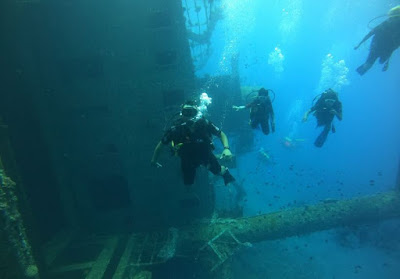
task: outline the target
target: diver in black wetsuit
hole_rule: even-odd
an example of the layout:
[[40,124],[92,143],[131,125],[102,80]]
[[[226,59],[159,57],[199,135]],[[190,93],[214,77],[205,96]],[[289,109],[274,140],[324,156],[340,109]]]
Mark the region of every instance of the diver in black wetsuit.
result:
[[316,102],[305,114],[303,118],[303,122],[306,122],[310,113],[314,112],[314,114],[317,119],[317,127],[324,126],[323,130],[317,138],[313,144],[317,147],[322,147],[327,138],[328,134],[331,129],[334,134],[336,130],[332,123],[335,116],[341,121],[342,119],[342,103],[339,101],[337,93],[331,89],[329,89],[322,93],[319,98]]
[[181,159],[181,168],[183,173],[184,185],[193,185],[196,172],[196,168],[202,165],[206,166],[214,175],[220,175],[224,178],[225,185],[235,180],[229,171],[227,167],[220,165],[216,157],[212,152],[214,148],[212,141],[212,135],[219,137],[224,147],[224,150],[221,157],[225,157],[229,159],[232,155],[229,148],[229,143],[225,134],[217,127],[203,116],[199,116],[198,109],[194,102],[187,102],[182,106],[181,115],[175,122],[174,125],[167,130],[161,140],[155,148],[151,163],[154,166],[160,167],[161,165],[157,161],[163,146],[171,143],[174,151]]
[[357,72],[361,75],[364,75],[373,65],[379,57],[379,64],[384,64],[382,71],[386,71],[389,66],[389,61],[392,54],[400,45],[400,16],[399,9],[396,10],[397,6],[396,8],[392,9],[393,13],[389,12],[389,18],[371,30],[354,49],[358,49],[362,44],[372,36],[373,36],[370,47],[370,51],[366,62],[357,68]]
[[254,98],[253,101],[244,106],[232,106],[237,111],[248,108],[250,109],[250,121],[249,123],[252,129],[256,129],[260,124],[263,134],[268,135],[270,131],[275,132],[275,119],[274,112],[271,99],[268,94],[268,90],[262,87],[258,92],[258,96]]

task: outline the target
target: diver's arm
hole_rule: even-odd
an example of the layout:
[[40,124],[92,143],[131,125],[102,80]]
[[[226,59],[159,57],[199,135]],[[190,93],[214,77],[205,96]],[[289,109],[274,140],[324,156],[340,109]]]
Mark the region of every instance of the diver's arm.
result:
[[355,47],[353,48],[356,50],[366,41],[373,35],[375,34],[376,30],[376,28],[373,29],[363,38],[359,44]]
[[275,118],[274,111],[272,106],[271,104],[270,111],[270,119],[272,132],[275,132]]
[[242,110],[246,108],[246,106],[232,106],[232,108],[236,110],[237,111],[238,111]]
[[243,106],[233,106],[231,107],[237,111],[239,111],[245,109],[251,108],[255,103],[255,101],[253,101]]
[[341,109],[340,111],[336,113],[336,117],[341,121],[343,117]]
[[315,110],[315,109],[312,108],[307,111],[306,112],[303,117],[303,122],[306,122],[308,119],[309,114]]
[[161,164],[158,163],[158,159],[160,155],[162,150],[163,150],[163,143],[160,141],[157,145],[153,153],[153,155],[151,161],[151,165],[159,167],[161,167]]
[[224,151],[222,153],[221,157],[231,157],[232,155],[232,154],[229,148],[229,143],[228,139],[226,135],[223,131],[221,131],[219,136],[220,140],[224,147]]
[[336,114],[335,114],[339,121],[341,121],[343,117],[342,112],[342,105],[340,102],[338,110],[336,112]]
[[338,104],[336,108],[332,108],[330,111],[331,114],[337,117],[340,122],[342,119],[342,107],[341,103]]
[[229,143],[228,139],[226,135],[223,131],[221,131],[220,136],[219,135],[221,143],[223,144],[224,148],[225,149],[229,148]]

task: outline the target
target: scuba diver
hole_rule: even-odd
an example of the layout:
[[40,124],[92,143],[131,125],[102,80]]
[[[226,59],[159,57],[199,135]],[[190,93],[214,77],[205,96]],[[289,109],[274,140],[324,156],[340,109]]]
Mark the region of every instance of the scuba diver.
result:
[[303,118],[303,122],[306,122],[309,114],[313,112],[317,120],[317,127],[324,126],[323,130],[317,138],[313,144],[317,147],[322,147],[327,138],[329,131],[332,130],[332,133],[335,133],[335,127],[332,123],[335,116],[341,121],[342,119],[342,104],[339,100],[337,92],[333,91],[331,88],[319,95],[318,101],[314,102],[318,96],[314,98],[313,106],[306,112]]
[[269,90],[264,88],[260,88],[257,95],[251,102],[244,106],[233,106],[232,108],[238,111],[245,109],[250,108],[250,119],[249,123],[252,129],[256,129],[260,125],[263,133],[267,136],[270,132],[270,127],[269,123],[271,124],[271,128],[272,132],[275,132],[275,118],[271,100],[269,96]]
[[215,175],[222,175],[225,185],[236,180],[230,173],[227,167],[220,165],[216,157],[212,152],[214,148],[212,141],[212,135],[219,137],[224,147],[221,157],[231,158],[232,156],[229,148],[229,144],[226,134],[208,120],[200,113],[199,109],[194,101],[188,101],[182,106],[180,116],[168,130],[164,134],[161,140],[157,145],[154,151],[151,161],[151,165],[158,167],[163,166],[157,161],[164,145],[171,143],[174,153],[181,158],[181,169],[183,173],[184,185],[193,185],[197,167],[203,165]]
[[354,49],[356,50],[366,41],[372,36],[373,36],[371,43],[368,57],[365,63],[358,67],[357,71],[360,75],[364,75],[373,65],[379,57],[379,64],[384,64],[382,71],[386,71],[389,66],[389,61],[392,54],[400,45],[400,5],[396,7],[391,9],[388,14],[388,18],[383,22],[371,30]]
[[260,148],[258,151],[258,155],[260,160],[261,160],[265,163],[273,163],[273,160],[271,154],[263,148]]
[[286,148],[289,149],[293,149],[297,148],[300,144],[300,143],[305,141],[305,139],[297,138],[292,138],[288,136],[286,136],[281,140],[281,144]]

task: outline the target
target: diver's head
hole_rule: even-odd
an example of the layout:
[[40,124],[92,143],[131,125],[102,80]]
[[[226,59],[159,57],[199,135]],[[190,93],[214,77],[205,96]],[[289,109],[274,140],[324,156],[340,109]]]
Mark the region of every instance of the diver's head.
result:
[[323,93],[324,98],[329,99],[333,99],[337,100],[338,98],[337,92],[336,92],[330,88],[326,90]]
[[327,109],[331,109],[335,103],[338,99],[338,97],[337,92],[336,92],[330,88],[325,91],[324,91],[322,95],[324,103],[324,107]]
[[268,96],[268,90],[264,88],[261,88],[258,92],[258,96],[266,96],[264,97]]
[[198,109],[197,105],[195,101],[187,101],[182,105],[181,114],[182,116],[186,117],[191,118],[195,117],[198,113]]

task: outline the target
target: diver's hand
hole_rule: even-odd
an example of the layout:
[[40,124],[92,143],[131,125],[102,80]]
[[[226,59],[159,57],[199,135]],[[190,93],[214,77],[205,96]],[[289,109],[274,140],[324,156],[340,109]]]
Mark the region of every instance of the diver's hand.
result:
[[220,158],[221,159],[225,158],[226,159],[230,159],[232,158],[232,154],[230,150],[228,149],[224,149],[224,150],[221,155]]
[[156,161],[152,160],[151,162],[151,166],[158,168],[161,168],[163,166],[161,164]]
[[337,115],[337,111],[335,109],[331,109],[330,112],[330,114],[335,115]]
[[309,114],[311,111],[312,110],[308,110],[304,115],[302,121],[303,122],[307,122]]

